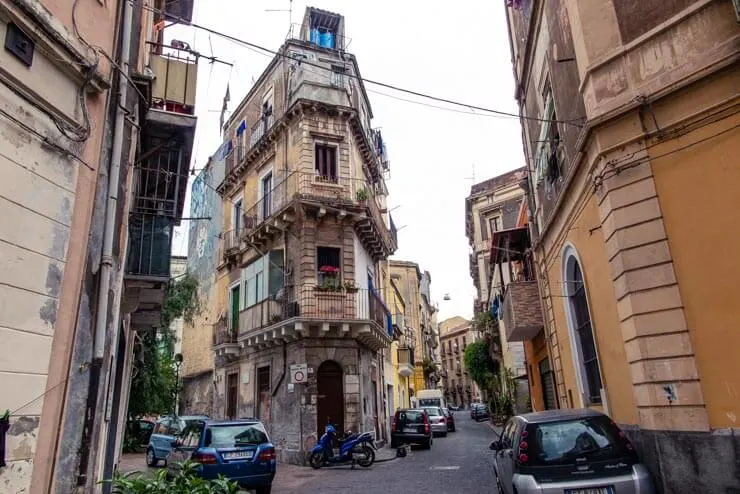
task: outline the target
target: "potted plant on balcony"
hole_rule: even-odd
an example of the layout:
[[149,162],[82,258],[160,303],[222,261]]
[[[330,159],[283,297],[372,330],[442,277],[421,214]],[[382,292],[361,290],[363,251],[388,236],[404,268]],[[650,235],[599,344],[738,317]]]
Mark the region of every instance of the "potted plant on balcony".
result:
[[344,282],[344,289],[349,293],[355,293],[359,290],[358,289],[354,281],[352,280],[348,280]]
[[368,197],[368,193],[366,188],[362,187],[363,188],[358,189],[356,193],[356,199],[359,204],[364,206],[366,204]]
[[326,265],[319,268],[320,277],[319,284],[316,288],[321,291],[336,291],[341,290],[341,286],[339,283],[339,267]]

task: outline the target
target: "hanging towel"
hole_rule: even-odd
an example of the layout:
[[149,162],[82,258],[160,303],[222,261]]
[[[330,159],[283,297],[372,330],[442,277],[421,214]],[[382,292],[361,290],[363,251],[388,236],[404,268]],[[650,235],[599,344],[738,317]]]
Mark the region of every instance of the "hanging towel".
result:
[[0,467],[6,466],[5,459],[6,434],[9,429],[9,411],[6,411],[4,415],[0,419]]

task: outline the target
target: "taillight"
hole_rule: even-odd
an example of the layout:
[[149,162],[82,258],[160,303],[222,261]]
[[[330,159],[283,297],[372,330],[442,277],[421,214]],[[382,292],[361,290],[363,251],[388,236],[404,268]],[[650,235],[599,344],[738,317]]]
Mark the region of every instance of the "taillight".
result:
[[259,453],[258,458],[259,461],[267,461],[274,460],[276,457],[276,453],[274,448],[265,448]]
[[521,463],[525,463],[528,461],[528,457],[527,454],[523,453],[519,455],[519,460]]
[[440,420],[440,423],[446,423],[446,420],[443,416]]
[[424,422],[425,434],[428,433],[429,433],[429,420],[427,415],[424,415]]
[[521,441],[519,447],[521,450],[526,450],[528,447],[528,443],[525,441]]
[[522,430],[521,437],[524,438],[528,437],[528,431],[524,430],[523,432]]
[[196,463],[204,464],[216,464],[218,461],[215,455],[208,453],[193,453],[191,460]]

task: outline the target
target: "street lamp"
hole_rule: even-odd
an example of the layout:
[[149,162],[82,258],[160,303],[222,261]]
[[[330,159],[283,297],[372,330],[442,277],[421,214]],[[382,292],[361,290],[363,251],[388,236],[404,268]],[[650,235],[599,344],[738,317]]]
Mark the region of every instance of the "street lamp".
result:
[[173,414],[176,415],[179,413],[178,401],[179,399],[179,375],[180,367],[183,361],[183,357],[181,353],[174,354],[174,361],[176,373],[175,387],[174,394],[174,403],[173,405],[174,409]]

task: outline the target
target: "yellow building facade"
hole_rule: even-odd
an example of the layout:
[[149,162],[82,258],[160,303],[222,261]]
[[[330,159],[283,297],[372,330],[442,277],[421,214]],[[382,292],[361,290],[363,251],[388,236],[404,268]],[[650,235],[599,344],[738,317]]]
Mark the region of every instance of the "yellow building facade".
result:
[[[661,492],[723,492],[738,484],[733,473],[738,460],[734,439],[740,414],[740,365],[735,354],[740,338],[736,329],[740,316],[734,300],[740,273],[736,228],[739,203],[735,189],[740,182],[740,95],[740,33],[736,8],[731,1],[641,2],[639,16],[622,2],[533,2],[525,8],[507,8],[520,105],[528,119],[524,122],[525,149],[529,170],[528,190],[529,228],[539,291],[526,300],[509,300],[504,309],[541,303],[542,325],[518,324],[512,331],[525,342],[534,409],[591,407],[605,412],[625,429],[651,471]],[[556,399],[543,400],[538,364],[547,357]]]

